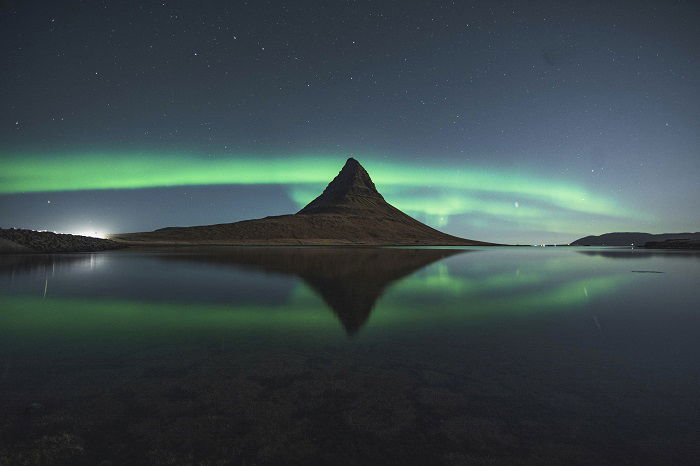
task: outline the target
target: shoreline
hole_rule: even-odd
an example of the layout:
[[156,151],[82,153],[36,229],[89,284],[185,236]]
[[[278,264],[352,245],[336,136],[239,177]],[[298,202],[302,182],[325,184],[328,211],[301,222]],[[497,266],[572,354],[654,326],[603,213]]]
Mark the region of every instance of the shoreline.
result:
[[127,248],[127,246],[111,240],[77,235],[55,233],[13,228],[5,229],[0,227],[0,254],[26,254],[88,252],[95,252]]

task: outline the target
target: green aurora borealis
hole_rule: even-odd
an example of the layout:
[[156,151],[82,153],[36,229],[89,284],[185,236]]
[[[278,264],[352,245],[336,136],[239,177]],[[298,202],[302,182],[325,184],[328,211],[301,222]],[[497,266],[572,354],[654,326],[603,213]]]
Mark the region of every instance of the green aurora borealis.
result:
[[[453,228],[462,216],[469,216],[472,227],[480,222],[483,228],[502,222],[523,230],[543,230],[574,235],[586,231],[585,226],[595,221],[603,225],[596,229],[612,228],[622,222],[641,221],[650,218],[622,205],[613,197],[593,193],[584,186],[562,179],[557,179],[505,170],[470,167],[466,164],[451,167],[423,165],[373,157],[361,160],[388,201],[410,214],[430,224],[464,236],[470,233]],[[194,187],[220,185],[279,185],[285,188],[289,196],[299,208],[311,201],[337,173],[344,156],[327,156],[316,154],[304,154],[285,157],[260,157],[250,156],[206,158],[183,154],[175,155],[152,153],[76,153],[59,156],[23,155],[4,156],[0,161],[2,176],[0,194],[49,193],[72,191]]]

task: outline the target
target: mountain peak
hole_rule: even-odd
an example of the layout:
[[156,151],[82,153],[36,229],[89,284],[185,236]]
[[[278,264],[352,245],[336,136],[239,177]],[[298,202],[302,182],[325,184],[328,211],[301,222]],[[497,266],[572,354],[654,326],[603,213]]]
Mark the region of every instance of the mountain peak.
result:
[[337,176],[328,184],[323,193],[297,213],[302,214],[324,213],[332,211],[343,210],[361,204],[365,204],[369,201],[377,201],[386,202],[376,188],[368,173],[357,160],[351,157],[346,160],[345,164]]
[[339,175],[345,172],[349,172],[353,173],[357,172],[361,172],[365,173],[369,177],[366,171],[359,161],[354,158],[350,157],[346,161],[339,174]]
[[352,157],[347,159],[345,164],[339,173],[329,185],[327,188],[334,187],[335,189],[346,190],[350,193],[358,195],[367,195],[380,196],[368,173],[360,163]]

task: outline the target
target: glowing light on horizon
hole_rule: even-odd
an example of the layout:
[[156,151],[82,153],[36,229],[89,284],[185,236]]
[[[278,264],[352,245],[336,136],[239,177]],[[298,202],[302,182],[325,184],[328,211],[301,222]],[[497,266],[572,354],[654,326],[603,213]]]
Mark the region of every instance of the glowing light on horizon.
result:
[[89,237],[104,239],[107,238],[107,237],[109,233],[103,231],[87,230],[78,230],[74,231],[71,231],[65,232],[69,234]]

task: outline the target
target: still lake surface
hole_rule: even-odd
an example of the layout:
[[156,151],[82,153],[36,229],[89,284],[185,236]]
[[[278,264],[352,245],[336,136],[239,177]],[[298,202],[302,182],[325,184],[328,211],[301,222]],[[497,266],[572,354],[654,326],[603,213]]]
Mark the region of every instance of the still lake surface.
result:
[[692,464],[700,454],[700,253],[603,248],[236,248],[133,250],[88,254],[0,256],[0,464],[209,464]]

